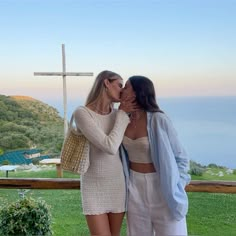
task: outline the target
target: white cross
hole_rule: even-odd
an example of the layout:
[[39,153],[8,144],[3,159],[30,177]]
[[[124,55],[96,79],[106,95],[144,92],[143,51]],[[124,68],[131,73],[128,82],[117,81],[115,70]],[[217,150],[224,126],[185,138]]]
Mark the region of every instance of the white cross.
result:
[[80,73],[74,72],[66,72],[66,65],[65,50],[65,46],[66,45],[62,44],[62,61],[63,71],[61,72],[34,72],[34,76],[62,76],[63,80],[63,95],[64,113],[64,134],[66,135],[68,127],[67,118],[67,98],[66,81],[66,76],[93,76],[93,73],[89,72],[78,72]]

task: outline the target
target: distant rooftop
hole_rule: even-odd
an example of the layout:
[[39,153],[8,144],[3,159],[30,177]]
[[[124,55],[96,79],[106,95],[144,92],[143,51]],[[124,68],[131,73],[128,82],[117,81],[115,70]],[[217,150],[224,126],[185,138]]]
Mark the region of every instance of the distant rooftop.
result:
[[28,155],[32,154],[39,153],[42,151],[38,149],[29,149],[31,150],[27,150],[22,154],[27,154]]
[[[2,155],[0,155],[0,166],[2,162],[6,160],[12,165],[30,164],[31,164],[33,159],[29,159],[24,156],[26,154],[33,154],[38,153],[41,151],[38,149],[24,149],[26,150],[22,150],[10,151],[6,152]],[[50,156],[46,155],[42,156],[36,158],[39,160],[41,160],[50,158]]]

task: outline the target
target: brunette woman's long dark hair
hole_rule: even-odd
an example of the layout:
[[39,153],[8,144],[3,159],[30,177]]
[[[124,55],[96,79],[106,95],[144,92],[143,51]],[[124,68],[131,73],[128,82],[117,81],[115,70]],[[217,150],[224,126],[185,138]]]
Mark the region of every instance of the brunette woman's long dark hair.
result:
[[148,112],[163,112],[159,107],[156,101],[156,96],[154,86],[151,80],[146,77],[142,76],[133,76],[128,79],[129,80],[134,91],[136,95],[136,100],[139,106],[141,106],[141,108]]

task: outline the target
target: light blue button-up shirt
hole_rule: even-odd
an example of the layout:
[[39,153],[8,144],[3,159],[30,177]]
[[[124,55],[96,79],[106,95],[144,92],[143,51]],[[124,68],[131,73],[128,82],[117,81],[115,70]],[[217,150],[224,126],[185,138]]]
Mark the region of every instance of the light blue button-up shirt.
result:
[[[160,185],[161,189],[171,213],[176,220],[180,220],[187,215],[188,207],[188,199],[187,195],[185,191],[185,187],[190,181],[190,175],[188,174],[189,166],[189,160],[187,155],[178,138],[177,133],[168,117],[163,113],[157,112],[153,113],[148,111],[147,116],[147,129],[150,147],[151,154],[151,158],[156,169],[160,176]],[[123,146],[120,148],[120,152],[124,169],[124,173],[126,177],[126,181],[127,191],[128,192],[129,177],[128,156]]]

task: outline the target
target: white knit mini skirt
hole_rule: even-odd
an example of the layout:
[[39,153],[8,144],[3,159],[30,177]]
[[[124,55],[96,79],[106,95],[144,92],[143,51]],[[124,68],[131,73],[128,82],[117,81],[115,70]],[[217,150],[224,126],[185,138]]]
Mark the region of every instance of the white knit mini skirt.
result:
[[83,214],[88,215],[97,215],[107,213],[118,213],[125,212],[125,200],[126,196],[125,183],[125,179],[122,171],[120,175],[114,176],[113,175],[109,177],[107,175],[104,177],[99,176],[85,175],[81,176],[81,190],[82,202]]

